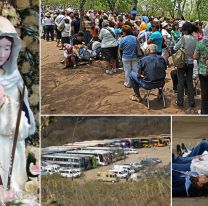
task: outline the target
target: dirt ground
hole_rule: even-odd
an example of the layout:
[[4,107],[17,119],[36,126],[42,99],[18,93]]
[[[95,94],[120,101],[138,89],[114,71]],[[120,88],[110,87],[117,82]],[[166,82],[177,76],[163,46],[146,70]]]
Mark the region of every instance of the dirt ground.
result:
[[[105,73],[105,66],[104,62],[98,61],[92,63],[92,65],[87,65],[81,66],[76,69],[69,69],[63,70],[64,65],[59,62],[63,59],[63,51],[56,47],[56,42],[47,42],[43,40],[41,42],[41,90],[42,94],[41,105],[42,114],[111,114],[196,114],[200,106],[200,96],[196,96],[196,108],[192,109],[189,107],[186,99],[184,108],[180,108],[175,105],[176,95],[172,90],[172,82],[170,75],[171,67],[167,71],[167,75],[165,88],[166,104],[166,108],[163,108],[163,103],[158,101],[156,96],[158,91],[153,91],[150,100],[150,111],[147,107],[145,100],[141,103],[131,101],[130,97],[133,93],[132,88],[125,88],[123,84],[124,76],[124,72],[120,70],[115,74],[110,76]],[[145,93],[145,90],[141,90],[142,97]]]
[[99,167],[95,169],[89,170],[84,172],[84,180],[94,180],[97,176],[97,172],[102,172],[107,171],[110,169],[112,169],[113,165],[122,164],[128,163],[139,162],[143,159],[146,158],[156,157],[161,159],[162,161],[162,163],[158,164],[157,167],[160,167],[169,164],[171,160],[170,152],[170,148],[168,145],[167,147],[155,148],[142,148],[138,150],[138,154],[132,154],[128,155],[126,159],[122,160],[106,166]]
[[[187,147],[192,146],[192,147],[198,143],[203,139],[201,138],[207,138],[208,136],[207,124],[208,122],[208,117],[173,117],[173,127],[172,125],[173,131],[172,135],[173,147],[173,151],[175,151],[176,146],[179,142],[180,145],[183,141]],[[207,206],[208,204],[208,197],[199,197],[195,198],[173,198],[172,206]]]

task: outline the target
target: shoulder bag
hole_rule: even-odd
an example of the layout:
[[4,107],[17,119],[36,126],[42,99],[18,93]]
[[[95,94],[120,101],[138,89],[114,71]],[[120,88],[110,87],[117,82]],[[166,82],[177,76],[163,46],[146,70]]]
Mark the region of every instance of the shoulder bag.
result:
[[178,68],[184,68],[185,64],[185,50],[184,46],[185,44],[185,40],[183,36],[182,39],[182,44],[178,51],[174,54],[172,55],[173,61],[174,66]]

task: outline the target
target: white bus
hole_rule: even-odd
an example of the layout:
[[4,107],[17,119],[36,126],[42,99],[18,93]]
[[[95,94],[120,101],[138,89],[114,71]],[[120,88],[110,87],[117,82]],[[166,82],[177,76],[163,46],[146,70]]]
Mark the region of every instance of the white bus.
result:
[[65,153],[70,154],[78,154],[93,155],[95,156],[97,160],[97,164],[103,166],[103,165],[107,165],[111,163],[112,161],[111,156],[112,158],[112,153],[108,151],[96,150],[87,150],[81,149],[83,150],[78,150],[68,151]]

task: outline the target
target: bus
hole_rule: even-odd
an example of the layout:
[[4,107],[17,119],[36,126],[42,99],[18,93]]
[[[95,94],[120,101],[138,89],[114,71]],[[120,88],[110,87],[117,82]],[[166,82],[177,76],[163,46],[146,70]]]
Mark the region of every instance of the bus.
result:
[[112,157],[112,153],[108,151],[98,150],[87,150],[83,149],[81,150],[76,150],[68,151],[65,153],[70,154],[79,154],[90,155],[94,155],[97,160],[97,164],[100,166],[102,166],[110,164],[112,162],[112,158],[109,157]]
[[76,168],[78,169],[85,170],[86,168],[86,161],[84,157],[74,156],[69,155],[67,154],[56,153],[52,154],[46,154],[42,155],[41,159],[46,162],[50,164],[55,164],[60,165],[60,167]]
[[100,150],[107,151],[111,152],[112,155],[111,162],[116,162],[114,161],[122,160],[126,158],[126,156],[124,152],[123,148],[119,147],[87,147],[83,149],[88,150]]

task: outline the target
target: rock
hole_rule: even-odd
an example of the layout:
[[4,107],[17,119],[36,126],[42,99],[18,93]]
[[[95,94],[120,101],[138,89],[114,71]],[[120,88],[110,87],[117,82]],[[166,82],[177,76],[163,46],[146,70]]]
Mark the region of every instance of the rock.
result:
[[25,9],[30,7],[30,1],[28,0],[16,0],[16,4],[19,9]]
[[37,94],[32,94],[29,99],[31,105],[35,106],[38,105],[39,101],[39,95]]
[[29,73],[30,67],[31,67],[29,63],[30,62],[24,62],[22,66],[21,71],[23,74]]
[[35,84],[32,86],[32,90],[34,94],[39,94],[39,85],[35,85]]

